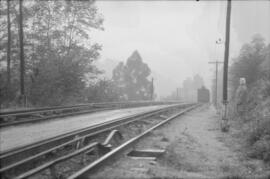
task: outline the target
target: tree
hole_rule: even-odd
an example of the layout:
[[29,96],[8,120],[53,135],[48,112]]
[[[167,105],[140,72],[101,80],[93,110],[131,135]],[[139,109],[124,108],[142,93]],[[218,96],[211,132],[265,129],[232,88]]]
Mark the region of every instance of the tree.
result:
[[11,31],[10,22],[11,24],[10,19],[10,2],[11,1],[7,0],[7,30],[8,35],[7,50],[7,86],[6,84],[7,93],[8,93],[10,86],[10,59],[11,61],[10,57],[11,43]]
[[[31,105],[58,105],[78,101],[84,99],[84,91],[86,84],[88,74],[99,74],[99,70],[92,63],[99,58],[99,52],[101,49],[101,45],[94,43],[90,40],[91,29],[95,29],[102,30],[103,17],[99,14],[93,1],[54,1],[26,1],[22,7],[22,1],[10,1],[10,31],[12,36],[10,46],[10,73],[12,74],[10,79],[11,83],[12,98],[5,99],[6,102],[15,101],[14,96],[21,90],[18,88],[20,73],[20,65],[19,60],[20,54],[24,54],[25,64],[24,80],[25,82],[25,91]],[[7,64],[8,52],[7,4],[1,1],[0,6],[1,15],[0,18],[1,25],[0,40],[1,38],[0,50],[0,63]],[[0,70],[0,80],[4,82],[2,77],[7,75],[8,68]],[[21,34],[24,36],[21,48],[19,41]],[[23,20],[20,18],[19,14],[23,14]],[[1,102],[5,97],[1,96]],[[25,52],[20,53],[19,49]],[[1,85],[1,90],[5,87]],[[18,33],[22,31],[23,29],[23,33]]]
[[24,38],[23,27],[23,11],[22,13],[23,0],[20,0],[19,3],[19,32],[20,50],[20,96],[21,94],[20,99],[21,99],[20,103],[24,106],[26,105],[25,86],[24,81],[25,69],[24,52],[24,43],[23,36]]
[[250,43],[243,45],[240,51],[240,55],[237,58],[233,59],[234,63],[232,64],[230,72],[232,84],[231,83],[234,92],[237,88],[239,84],[239,79],[243,77],[246,78],[247,86],[257,81],[261,76],[262,75],[260,67],[261,63],[265,60],[266,56],[264,55],[265,47],[264,39],[260,35],[256,34]]
[[196,74],[193,78],[193,85],[192,85],[195,90],[196,90],[204,86],[204,81],[202,77],[200,75]]
[[151,87],[152,83],[151,82],[148,78],[151,72],[151,71],[147,64],[143,62],[141,57],[138,51],[134,51],[131,56],[127,59],[126,64],[122,62],[119,63],[113,71],[113,79],[114,83],[118,86],[120,91],[121,91],[121,97],[122,99],[131,100],[150,100],[152,92],[151,93],[152,88]]
[[263,77],[270,81],[270,44],[268,44],[268,46],[264,48],[263,52],[262,53],[265,60],[261,63],[260,68],[261,72],[262,70],[263,76]]
[[118,101],[119,99],[119,92],[118,88],[112,80],[105,79],[101,79],[101,80],[96,81],[96,83],[92,83],[86,90],[88,103],[89,102],[107,102]]
[[[19,21],[18,23],[19,17],[19,10],[18,6],[20,1],[0,1],[0,15],[1,13],[0,20],[0,59],[1,67],[6,67],[0,69],[0,84],[1,82],[0,88],[1,94],[0,98],[1,103],[7,105],[17,100],[15,100],[20,89],[19,88],[20,81],[19,80],[20,75],[19,74],[19,40],[18,36],[19,30]],[[24,15],[24,19],[28,18]],[[13,105],[15,104],[10,104]]]
[[[47,101],[46,104],[63,104],[78,100],[83,100],[86,77],[87,74],[98,74],[99,72],[94,66],[92,62],[98,59],[101,46],[95,43],[91,45],[89,38],[88,31],[92,28],[103,30],[102,23],[103,20],[98,13],[92,1],[82,2],[84,1],[50,1],[48,2],[42,2],[32,7],[36,20],[34,28],[35,31],[33,39],[34,43],[34,47],[38,53],[34,53],[31,57],[36,64],[33,64],[34,68],[31,73],[32,78],[31,89],[31,95],[32,101],[36,101],[35,99],[39,98],[40,94],[46,92],[48,96],[56,96],[48,102],[46,98],[41,101]],[[42,83],[46,80],[46,85],[42,85]],[[63,16],[63,11],[65,15]]]
[[193,79],[189,77],[184,80],[182,86],[183,86],[182,91],[183,94],[182,98],[186,101],[191,101],[193,102],[197,100],[197,90],[203,86],[204,86],[204,82],[202,77],[200,75],[196,74],[197,75],[193,76]]

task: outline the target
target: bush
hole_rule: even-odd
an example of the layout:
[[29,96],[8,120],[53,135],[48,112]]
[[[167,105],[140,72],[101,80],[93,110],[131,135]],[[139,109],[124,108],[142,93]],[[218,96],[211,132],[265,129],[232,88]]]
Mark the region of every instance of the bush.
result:
[[238,129],[240,135],[237,137],[241,138],[245,145],[245,149],[248,157],[254,158],[262,160],[266,162],[270,162],[270,97],[268,93],[269,85],[269,80],[262,79],[257,81],[253,84],[249,86],[246,106],[246,110],[243,114],[239,115],[238,113],[233,113],[233,106],[236,104],[231,103],[230,109],[231,111],[231,116],[234,121],[234,129]]
[[244,149],[247,153],[249,157],[260,159],[270,163],[270,73],[269,75],[270,68],[269,64],[270,44],[266,45],[263,38],[259,35],[255,35],[250,43],[243,46],[238,57],[234,59],[234,62],[230,68],[231,82],[230,87],[233,94],[235,92],[239,84],[239,78],[244,77],[246,78],[248,91],[247,97],[245,103],[243,104],[245,111],[240,113],[236,109],[236,100],[232,100],[229,107],[229,114],[232,120],[233,128],[238,132],[238,137],[245,147]]
[[254,158],[262,159],[263,160],[266,162],[270,162],[270,119],[268,118],[266,118],[262,120],[264,121],[259,122],[259,123],[255,129],[248,135],[247,142],[248,146],[252,146],[248,149],[248,156]]

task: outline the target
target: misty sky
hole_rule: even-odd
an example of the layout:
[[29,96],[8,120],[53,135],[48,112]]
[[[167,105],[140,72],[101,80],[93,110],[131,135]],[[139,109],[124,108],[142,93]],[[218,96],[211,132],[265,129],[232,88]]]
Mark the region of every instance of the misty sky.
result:
[[[109,59],[120,61],[125,61],[131,54],[134,50],[138,50],[146,63],[150,66],[151,70],[158,74],[168,81],[167,87],[157,79],[155,84],[157,94],[163,96],[168,94],[178,86],[180,86],[185,78],[198,74],[204,78],[207,87],[210,87],[213,76],[214,66],[209,65],[207,61],[212,61],[216,59],[223,61],[224,45],[216,45],[215,42],[218,38],[224,39],[226,6],[226,1],[200,1],[198,2],[194,1],[129,1],[125,2],[121,1],[98,1],[96,3],[100,13],[104,15],[104,31],[99,31],[93,30],[91,36],[94,41],[103,45],[100,62]],[[243,43],[249,42],[252,36],[256,33],[261,33],[268,42],[270,38],[270,1],[246,1],[232,1],[231,45],[230,57],[233,57],[237,55]]]

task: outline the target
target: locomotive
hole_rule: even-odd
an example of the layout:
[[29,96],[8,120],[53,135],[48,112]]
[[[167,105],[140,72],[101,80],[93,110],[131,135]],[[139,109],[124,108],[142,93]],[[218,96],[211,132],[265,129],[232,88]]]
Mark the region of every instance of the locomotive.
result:
[[197,102],[204,103],[209,103],[210,99],[210,91],[206,88],[203,86],[197,90]]

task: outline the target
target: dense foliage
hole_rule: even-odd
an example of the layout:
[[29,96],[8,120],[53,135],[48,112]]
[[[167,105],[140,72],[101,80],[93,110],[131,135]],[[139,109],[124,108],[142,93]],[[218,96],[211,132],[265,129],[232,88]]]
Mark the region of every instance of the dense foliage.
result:
[[[27,101],[27,106],[47,106],[73,104],[85,102],[98,102],[124,100],[150,100],[153,94],[153,85],[148,79],[151,71],[147,64],[143,63],[141,57],[136,50],[127,61],[125,65],[121,63],[115,68],[114,72],[113,79],[100,79],[101,72],[93,63],[100,57],[101,45],[97,43],[92,42],[90,37],[92,29],[103,30],[103,17],[98,12],[93,0],[81,1],[69,1],[59,0],[45,1],[37,0],[35,1],[0,1],[0,38],[1,42],[0,47],[0,95],[1,107],[13,107],[21,104],[22,95],[20,82],[24,81]],[[24,64],[25,68],[24,76],[25,80],[20,80],[21,64]],[[23,43],[20,43],[21,32],[19,33],[20,26],[23,30]],[[25,63],[20,63],[22,62],[20,54],[24,55]],[[21,45],[25,53],[19,53]],[[18,10],[22,7],[22,11]]]
[[233,59],[233,63],[230,69],[231,81],[231,86],[233,91],[235,91],[238,86],[239,82],[239,79],[242,77],[246,78],[247,86],[251,85],[260,79],[264,79],[269,80],[270,68],[270,59],[269,55],[270,51],[270,44],[267,46],[263,37],[258,34],[255,34],[251,42],[242,46],[240,53],[238,57]]
[[[24,39],[25,75],[25,83],[28,101],[32,105],[56,105],[68,103],[72,100],[80,100],[81,93],[87,79],[86,74],[96,75],[98,72],[92,62],[98,59],[101,48],[99,44],[90,41],[90,37],[91,29],[103,29],[102,24],[103,20],[102,16],[98,13],[93,1],[23,1],[23,19]],[[1,1],[0,6],[1,15],[0,20],[1,24],[0,28],[1,32],[0,35],[1,43],[0,47],[1,51],[0,55],[1,71],[1,103],[12,103],[16,104],[19,96],[19,69],[18,28],[18,9],[19,1],[10,1],[8,10],[7,1]],[[10,24],[10,28],[11,34],[10,39],[10,53],[7,53],[9,48],[8,43],[8,24]],[[7,59],[10,59],[10,66],[7,65]],[[9,13],[10,19],[7,18]]]
[[240,131],[239,135],[241,139],[245,141],[246,148],[247,150],[247,154],[251,157],[262,159],[265,161],[270,162],[270,54],[270,44],[266,45],[263,38],[259,35],[255,35],[250,43],[243,45],[243,46],[238,57],[234,59],[234,62],[231,67],[231,87],[233,92],[232,96],[234,96],[236,90],[239,84],[239,78],[246,77],[247,85],[247,97],[245,104],[243,104],[244,109],[245,109],[243,113],[239,113],[235,111],[236,107],[237,96],[232,98],[230,105],[231,113],[231,117],[234,121],[232,122],[233,126],[232,127],[238,126]]
[[149,100],[152,98],[153,94],[153,87],[151,82],[148,78],[151,72],[151,71],[147,64],[144,63],[138,51],[135,51],[127,60],[125,65],[122,61],[117,65],[113,71],[113,77],[112,79],[115,84],[119,87],[120,94],[121,94],[120,98],[124,100]]
[[197,90],[202,87],[204,86],[204,81],[202,77],[199,75],[197,74],[192,77],[194,78],[191,78],[189,77],[184,80],[181,87],[177,88],[176,89],[176,90],[172,92],[169,96],[165,97],[164,100],[180,100],[188,102],[197,102]]

